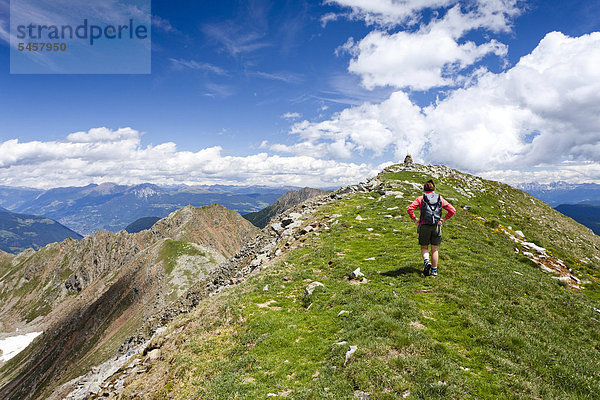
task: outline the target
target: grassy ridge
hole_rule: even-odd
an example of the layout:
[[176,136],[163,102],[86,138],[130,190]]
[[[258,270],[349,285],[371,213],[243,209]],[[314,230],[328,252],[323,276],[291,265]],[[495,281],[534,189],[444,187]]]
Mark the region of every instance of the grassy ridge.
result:
[[[413,171],[380,176],[405,194],[402,199],[374,194],[357,194],[322,208],[314,219],[328,223],[331,229],[303,237],[301,246],[245,284],[207,300],[191,314],[180,318],[170,328],[171,336],[155,339],[162,355],[145,374],[129,382],[123,394],[126,399],[142,388],[148,398],[263,399],[270,393],[297,399],[351,399],[357,389],[370,393],[371,399],[394,399],[402,397],[417,399],[453,398],[468,399],[590,399],[600,394],[600,315],[592,309],[599,306],[594,293],[598,293],[597,268],[591,262],[581,263],[578,257],[593,256],[594,239],[564,247],[560,246],[582,230],[554,218],[552,209],[509,187],[485,181],[471,196],[459,176],[438,181],[439,192],[460,207],[456,216],[445,225],[438,279],[423,278],[415,228],[405,213],[405,208],[419,191],[401,181],[423,182],[427,175]],[[515,253],[515,245],[497,227],[511,225],[548,248],[591,281],[584,292],[568,290],[522,255]],[[366,276],[366,282],[350,281],[346,276],[359,266]],[[306,298],[304,288],[313,280],[325,284]],[[345,361],[350,345],[357,346],[357,351]],[[527,204],[532,204],[535,213],[522,213]],[[557,228],[562,230],[562,238],[553,239]],[[401,219],[386,218],[388,213]],[[532,225],[531,218],[541,220]],[[364,220],[355,220],[359,213]]]

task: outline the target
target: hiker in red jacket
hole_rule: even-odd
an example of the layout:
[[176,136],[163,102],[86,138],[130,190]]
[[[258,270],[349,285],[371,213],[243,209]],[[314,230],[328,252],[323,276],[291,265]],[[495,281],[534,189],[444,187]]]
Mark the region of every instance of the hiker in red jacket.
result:
[[[434,193],[435,186],[432,180],[425,182],[424,189],[425,194],[415,199],[407,209],[407,213],[418,227],[419,241],[421,248],[421,252],[424,262],[424,270],[423,272],[425,276],[437,276],[438,257],[438,249],[442,239],[442,225],[444,221],[452,217],[456,212],[455,208],[438,194]],[[414,212],[418,207],[420,210],[420,217],[418,221],[416,218]],[[429,246],[431,243],[431,249],[432,257],[430,263],[429,256]],[[447,211],[446,215],[442,219],[442,208]]]

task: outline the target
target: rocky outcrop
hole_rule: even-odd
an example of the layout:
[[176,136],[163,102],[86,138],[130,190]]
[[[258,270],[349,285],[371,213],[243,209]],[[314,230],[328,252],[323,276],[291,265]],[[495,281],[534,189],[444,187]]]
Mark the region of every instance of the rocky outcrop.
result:
[[147,232],[154,237],[166,238],[205,245],[214,249],[228,258],[237,252],[247,241],[249,236],[257,234],[257,229],[247,222],[241,215],[218,204],[200,207],[187,206],[171,214],[167,217],[159,221],[148,231],[139,232],[143,235]]
[[544,271],[556,275],[551,278],[558,280],[573,289],[582,289],[581,285],[582,281],[574,274],[572,269],[568,267],[564,261],[548,253],[546,249],[531,242],[526,241],[521,231],[513,232],[511,227],[506,227],[500,226],[499,228],[513,241],[521,248],[515,248],[515,251],[528,258],[540,267]]

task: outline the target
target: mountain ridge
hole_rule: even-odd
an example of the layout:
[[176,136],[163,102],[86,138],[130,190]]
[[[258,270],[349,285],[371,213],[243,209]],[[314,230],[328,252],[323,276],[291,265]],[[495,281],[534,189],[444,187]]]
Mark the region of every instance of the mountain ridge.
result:
[[34,395],[46,398],[47,384],[53,380],[71,378],[70,373],[83,373],[115,352],[144,320],[158,312],[178,297],[197,280],[210,273],[257,234],[258,230],[238,214],[219,205],[211,205],[200,208],[186,206],[156,223],[152,229],[133,234],[99,231],[77,242],[66,241],[49,245],[37,252],[25,252],[4,260],[0,289],[0,296],[3,300],[0,310],[0,321],[3,330],[43,330],[44,334],[2,367],[0,397],[8,399]]
[[[309,200],[280,214],[262,231],[272,238],[247,261],[248,278],[240,281],[225,278],[204,300],[188,303],[188,309],[150,342],[141,353],[100,385],[94,396],[112,398],[262,398],[275,395],[296,398],[565,398],[585,398],[598,389],[598,370],[593,368],[600,343],[591,299],[598,298],[598,240],[589,231],[535,198],[506,186],[437,166],[389,166],[376,178]],[[434,178],[440,192],[457,207],[458,213],[446,226],[446,238],[441,251],[440,277],[434,280],[421,278],[414,228],[403,207],[421,192],[422,181]],[[547,267],[548,259],[569,267],[555,271]],[[524,215],[521,211],[528,203],[536,209],[535,215]],[[567,348],[558,333],[570,328]],[[567,282],[579,282],[585,289],[568,289]],[[571,312],[563,313],[567,303]]]
[[[59,389],[63,396],[69,393],[112,398],[264,398],[273,394],[295,398],[346,398],[370,396],[374,398],[565,398],[585,398],[600,389],[596,357],[600,342],[595,316],[600,293],[598,277],[600,239],[577,223],[529,195],[504,185],[440,166],[393,165],[373,179],[307,200],[275,217],[263,231],[212,274],[200,279],[161,313],[145,320],[123,349],[140,352],[100,381],[88,374]],[[440,193],[459,210],[445,226],[439,278],[423,279],[414,226],[405,213],[405,208],[421,191],[423,181],[433,178]],[[183,241],[196,236],[184,234],[178,238]],[[568,334],[568,346],[561,336]],[[528,215],[524,209],[536,210]]]

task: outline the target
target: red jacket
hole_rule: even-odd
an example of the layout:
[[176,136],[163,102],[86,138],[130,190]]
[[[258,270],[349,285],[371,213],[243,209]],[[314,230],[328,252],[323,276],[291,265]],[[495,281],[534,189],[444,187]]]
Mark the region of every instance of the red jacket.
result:
[[[407,212],[411,219],[415,219],[414,210],[418,208],[420,210],[423,200],[423,196],[420,196],[414,200],[411,205],[408,206]],[[447,212],[446,216],[444,217],[446,220],[452,217],[456,212],[455,208],[442,197],[440,196],[442,203],[442,208],[446,210]],[[434,193],[429,191],[428,193]]]

